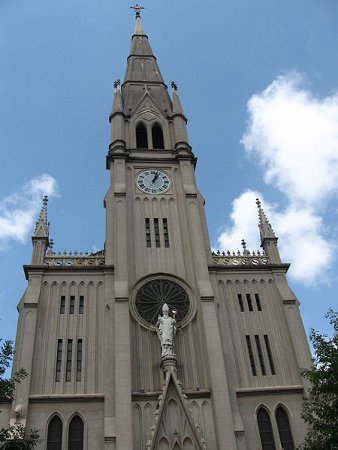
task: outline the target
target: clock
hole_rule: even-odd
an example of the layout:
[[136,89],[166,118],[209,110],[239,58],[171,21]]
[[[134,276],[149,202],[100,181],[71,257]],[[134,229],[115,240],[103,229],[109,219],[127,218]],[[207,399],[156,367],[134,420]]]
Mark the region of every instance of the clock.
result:
[[152,194],[157,194],[166,192],[171,186],[171,182],[169,178],[165,173],[160,170],[154,169],[149,169],[141,172],[138,176],[136,182],[137,186],[144,192]]

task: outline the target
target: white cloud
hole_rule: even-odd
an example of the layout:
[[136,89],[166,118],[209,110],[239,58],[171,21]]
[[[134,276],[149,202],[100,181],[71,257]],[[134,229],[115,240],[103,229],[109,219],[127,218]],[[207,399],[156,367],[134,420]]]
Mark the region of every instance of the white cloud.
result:
[[0,249],[7,248],[8,244],[11,240],[22,242],[27,238],[29,234],[33,232],[34,224],[38,217],[42,204],[42,198],[44,194],[50,197],[56,196],[58,190],[56,180],[48,174],[44,174],[31,180],[23,186],[21,190],[10,195],[0,200]]
[[[299,281],[308,284],[314,281],[315,277],[323,277],[334,258],[335,244],[325,236],[325,206],[338,193],[338,93],[323,99],[316,98],[308,89],[303,87],[304,77],[294,72],[287,76],[279,77],[270,84],[262,93],[252,96],[248,103],[249,121],[242,140],[246,153],[255,159],[263,170],[263,178],[266,183],[278,189],[283,196],[286,207],[282,209],[265,202],[264,207],[276,232],[279,236],[279,245],[283,259],[292,262],[291,275]],[[231,216],[232,225],[219,235],[219,243],[222,249],[237,248],[241,238],[247,239],[250,248],[255,248],[257,243],[257,211],[255,211],[255,198],[263,195],[252,190],[247,190],[234,200]]]

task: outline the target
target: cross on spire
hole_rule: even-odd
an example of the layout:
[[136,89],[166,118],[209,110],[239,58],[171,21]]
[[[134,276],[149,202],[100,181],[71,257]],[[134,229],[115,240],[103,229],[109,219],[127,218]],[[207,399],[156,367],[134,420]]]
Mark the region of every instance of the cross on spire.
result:
[[136,6],[131,6],[130,9],[134,9],[134,10],[136,14],[136,18],[139,17],[140,17],[140,11],[144,9],[146,9],[138,4],[134,5]]

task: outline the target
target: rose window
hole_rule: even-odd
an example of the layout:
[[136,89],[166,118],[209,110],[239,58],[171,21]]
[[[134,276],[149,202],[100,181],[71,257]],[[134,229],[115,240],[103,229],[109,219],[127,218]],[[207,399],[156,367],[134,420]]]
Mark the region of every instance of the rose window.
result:
[[175,316],[177,322],[181,322],[185,318],[189,311],[189,298],[185,289],[177,283],[171,280],[163,279],[156,279],[146,283],[138,290],[135,301],[136,310],[141,317],[147,322],[155,326],[159,315],[162,315],[162,307],[166,302],[169,307],[171,316]]

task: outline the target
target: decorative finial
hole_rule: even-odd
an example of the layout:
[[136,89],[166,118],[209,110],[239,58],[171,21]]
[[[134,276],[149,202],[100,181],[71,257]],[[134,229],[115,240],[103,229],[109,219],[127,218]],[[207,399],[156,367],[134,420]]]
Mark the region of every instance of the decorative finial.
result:
[[257,197],[256,201],[256,205],[260,208],[261,206],[261,202]]
[[246,254],[246,243],[244,239],[242,239],[241,242],[241,244],[243,248],[243,254]]
[[48,201],[48,197],[46,194],[43,198],[43,206],[47,206]]
[[171,86],[174,91],[177,91],[177,84],[173,81],[171,81]]
[[136,14],[136,18],[141,17],[140,12],[141,10],[146,9],[138,4],[134,5],[136,6],[131,6],[130,9],[134,9],[134,10]]
[[114,81],[114,87],[116,90],[119,85],[120,87],[120,79],[118,79]]

